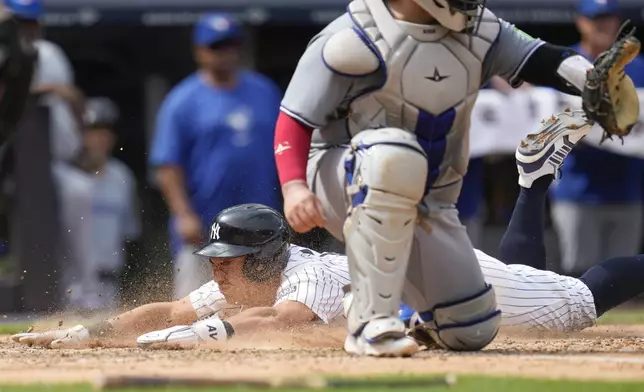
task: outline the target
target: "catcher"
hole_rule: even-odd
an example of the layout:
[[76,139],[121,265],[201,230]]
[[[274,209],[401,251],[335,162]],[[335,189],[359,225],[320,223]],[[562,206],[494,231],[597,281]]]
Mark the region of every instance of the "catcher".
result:
[[485,280],[465,229],[460,224],[455,206],[467,168],[470,115],[479,89],[497,74],[516,88],[524,81],[581,96],[588,119],[598,123],[610,135],[626,135],[637,120],[637,96],[631,80],[622,69],[639,51],[639,43],[626,25],[612,48],[598,59],[595,66],[571,49],[554,45],[529,36],[487,10],[485,0],[354,0],[348,5],[347,12],[329,24],[311,40],[299,62],[285,94],[274,138],[276,161],[284,196],[285,214],[293,229],[302,233],[321,226],[345,243],[355,300],[348,312],[348,331],[344,350],[357,355],[380,356],[407,356],[418,350],[405,339],[405,327],[396,317],[401,299],[414,306],[437,342],[450,350],[471,351],[481,349],[494,339],[501,321],[493,288]]

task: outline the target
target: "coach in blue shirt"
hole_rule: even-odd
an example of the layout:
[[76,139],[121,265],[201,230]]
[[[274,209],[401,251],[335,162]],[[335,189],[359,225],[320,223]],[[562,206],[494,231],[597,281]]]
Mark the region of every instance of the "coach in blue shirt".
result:
[[[561,180],[552,188],[553,208],[553,220],[560,239],[562,256],[562,266],[565,273],[573,275],[578,274],[601,261],[614,257],[638,253],[642,234],[642,210],[644,161],[611,153],[582,143],[575,148],[564,162]],[[582,40],[575,48],[591,61],[610,46],[621,24],[617,0],[580,0],[577,24]],[[626,71],[638,88],[644,87],[644,59],[639,57],[626,67]]]
[[180,297],[199,287],[200,282],[209,280],[208,275],[200,277],[194,266],[202,264],[190,261],[190,249],[204,240],[210,231],[209,219],[222,209],[244,203],[261,203],[282,211],[282,200],[273,153],[274,128],[279,109],[281,94],[277,86],[265,76],[239,68],[242,40],[241,28],[233,18],[224,14],[211,14],[200,19],[195,26],[193,36],[194,56],[199,69],[172,89],[158,112],[155,135],[150,156],[150,164],[156,168],[156,177],[171,214],[171,244],[175,257],[175,296]]

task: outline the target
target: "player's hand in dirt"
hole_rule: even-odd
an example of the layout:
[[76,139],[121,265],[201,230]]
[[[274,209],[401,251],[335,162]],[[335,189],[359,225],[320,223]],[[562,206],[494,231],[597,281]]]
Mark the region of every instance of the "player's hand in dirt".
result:
[[185,243],[199,245],[203,239],[203,229],[202,222],[196,214],[192,213],[185,213],[177,216],[175,223],[177,232]]
[[64,348],[75,347],[88,340],[90,336],[88,329],[82,325],[78,325],[68,329],[37,332],[29,332],[16,334],[10,337],[15,342],[30,346],[34,345],[55,348]]
[[326,219],[323,210],[322,204],[318,197],[308,188],[307,184],[301,181],[292,181],[283,185],[282,189],[284,197],[284,205],[285,217],[293,229],[299,233],[305,233],[316,227],[324,228],[326,224]]

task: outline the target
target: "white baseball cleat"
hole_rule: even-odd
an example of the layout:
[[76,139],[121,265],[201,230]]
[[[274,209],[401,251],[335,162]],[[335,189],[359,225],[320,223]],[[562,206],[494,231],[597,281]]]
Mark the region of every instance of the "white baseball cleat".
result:
[[592,128],[583,111],[567,109],[561,113],[543,121],[539,132],[527,135],[521,142],[516,151],[515,156],[519,173],[519,184],[525,188],[530,188],[535,180],[546,175],[554,175],[557,179],[559,175],[559,170],[568,154],[581,139],[589,133]]
[[396,317],[388,317],[373,320],[367,323],[357,337],[352,334],[347,335],[344,347],[345,351],[350,354],[362,356],[387,357],[406,357],[414,355],[420,348],[417,343],[406,335],[406,329],[404,323]]

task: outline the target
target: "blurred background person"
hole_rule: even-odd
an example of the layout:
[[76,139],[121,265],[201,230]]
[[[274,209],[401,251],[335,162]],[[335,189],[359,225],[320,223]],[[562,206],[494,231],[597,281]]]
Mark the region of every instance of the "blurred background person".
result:
[[52,154],[55,161],[69,161],[78,153],[81,143],[80,129],[84,110],[84,98],[82,93],[74,84],[74,72],[70,62],[62,49],[56,44],[44,38],[40,20],[43,14],[43,7],[42,0],[4,0],[6,7],[12,12],[20,27],[24,38],[35,45],[38,57],[32,83],[31,93],[40,97],[41,103],[50,108]]
[[[570,153],[561,170],[562,177],[553,187],[551,195],[553,201],[552,218],[559,238],[562,257],[562,269],[565,274],[577,276],[602,260],[639,253],[642,234],[642,214],[644,161],[598,149],[582,143]],[[581,0],[578,7],[577,27],[582,39],[574,49],[592,61],[611,45],[622,23],[618,2],[614,0]],[[644,87],[644,59],[640,56],[625,68],[637,88]]]
[[23,114],[29,93],[37,54],[33,42],[23,39],[22,31],[12,10],[0,3],[0,89],[0,97],[0,149],[4,152],[6,142],[17,126],[19,120]]
[[[83,143],[80,151],[71,164],[63,163],[60,170],[68,180],[61,184],[61,211],[68,222],[78,222],[77,230],[90,230],[82,236],[87,242],[80,242],[85,258],[81,260],[74,259],[74,264],[68,263],[63,271],[64,282],[69,282],[68,305],[71,309],[81,311],[114,310],[118,304],[119,292],[119,277],[125,264],[125,242],[138,239],[141,231],[140,212],[134,175],[126,165],[111,155],[117,140],[115,128],[120,113],[114,102],[104,97],[88,99],[84,120]],[[91,212],[85,216],[79,217],[76,211],[78,207],[73,188],[78,186],[91,191]]]
[[209,280],[208,265],[192,254],[196,246],[206,239],[211,229],[217,235],[216,228],[207,227],[210,218],[222,209],[244,203],[261,203],[282,211],[282,202],[273,153],[273,131],[279,108],[281,94],[277,86],[264,75],[240,69],[240,57],[243,40],[241,28],[236,20],[226,14],[209,14],[200,19],[193,28],[194,57],[199,69],[173,88],[164,101],[158,114],[149,163],[156,168],[156,179],[171,215],[170,231],[174,265],[174,296],[179,299]]
[[[86,280],[81,267],[91,259],[88,245],[91,241],[91,226],[88,218],[91,214],[92,196],[92,186],[85,178],[69,170],[68,165],[78,154],[82,145],[81,127],[84,110],[84,95],[75,85],[73,68],[65,53],[57,44],[44,39],[41,21],[44,13],[42,0],[4,0],[4,5],[10,10],[18,24],[25,43],[35,45],[37,56],[30,92],[39,104],[49,108],[49,134],[52,176],[57,195],[52,195],[58,206],[59,235],[58,248],[61,265],[61,281],[57,288],[69,307],[81,309],[86,307],[80,287]],[[78,292],[77,296],[67,297],[67,291]]]

